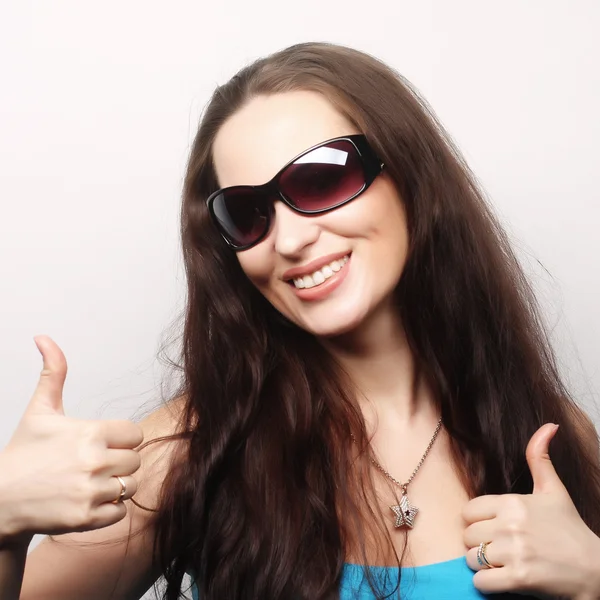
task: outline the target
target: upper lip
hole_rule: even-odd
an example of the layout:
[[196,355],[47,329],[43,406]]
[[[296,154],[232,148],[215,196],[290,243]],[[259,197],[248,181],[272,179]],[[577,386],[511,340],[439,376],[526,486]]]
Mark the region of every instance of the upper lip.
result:
[[307,275],[309,275],[335,260],[343,258],[345,256],[350,254],[349,250],[324,256],[314,260],[311,262],[304,265],[286,270],[282,275],[283,280],[287,281]]

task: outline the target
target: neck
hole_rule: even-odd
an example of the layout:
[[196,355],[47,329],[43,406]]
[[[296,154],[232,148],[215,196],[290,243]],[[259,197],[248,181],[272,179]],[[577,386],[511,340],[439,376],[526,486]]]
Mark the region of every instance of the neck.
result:
[[416,420],[437,418],[437,410],[430,390],[421,375],[413,353],[408,343],[403,325],[397,311],[390,306],[387,310],[380,310],[358,328],[348,333],[332,338],[327,339],[324,343],[350,377],[358,392],[358,401],[364,414],[368,429],[375,430],[377,421],[396,425],[402,428],[413,425]]

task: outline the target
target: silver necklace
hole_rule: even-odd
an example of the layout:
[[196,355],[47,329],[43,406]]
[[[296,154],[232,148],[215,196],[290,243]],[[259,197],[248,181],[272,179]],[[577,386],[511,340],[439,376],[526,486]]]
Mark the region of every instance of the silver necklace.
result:
[[407,488],[424,462],[436,439],[441,428],[442,422],[442,418],[440,418],[434,433],[420,461],[407,481],[402,483],[396,479],[376,460],[371,451],[369,458],[373,465],[392,482],[401,488],[402,495],[398,505],[389,506],[395,516],[394,528],[399,528],[405,526],[411,529],[414,527],[414,521],[419,509],[408,501]]

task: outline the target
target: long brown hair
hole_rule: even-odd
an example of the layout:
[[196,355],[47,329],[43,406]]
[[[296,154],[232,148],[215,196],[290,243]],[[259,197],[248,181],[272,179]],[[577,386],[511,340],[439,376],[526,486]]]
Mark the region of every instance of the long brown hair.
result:
[[534,431],[550,420],[561,425],[551,447],[551,458],[583,519],[594,532],[600,535],[600,471],[594,445],[586,442],[586,430],[597,443],[595,432],[562,384],[533,294],[506,237],[468,166],[431,110],[408,81],[377,59],[355,50],[327,43],[298,44],[252,63],[215,91],[203,115],[191,152],[184,187],[181,220],[182,245],[188,286],[181,361],[185,399],[182,428],[188,441],[184,458],[174,463],[164,486],[156,519],[155,551],[167,583],[165,599],[176,600],[185,571],[193,571],[202,600],[245,599],[336,599],[347,548],[354,543],[366,554],[365,509],[382,544],[391,544],[374,501],[372,482],[350,450],[353,435],[364,450],[366,432],[348,380],[317,340],[281,317],[248,281],[234,256],[209,221],[204,199],[218,187],[212,157],[213,140],[223,123],[255,95],[309,89],[325,95],[367,138],[384,163],[406,206],[410,243],[409,256],[396,292],[397,304],[414,357],[434,391],[464,484],[470,495],[532,492],[532,482],[524,450]]

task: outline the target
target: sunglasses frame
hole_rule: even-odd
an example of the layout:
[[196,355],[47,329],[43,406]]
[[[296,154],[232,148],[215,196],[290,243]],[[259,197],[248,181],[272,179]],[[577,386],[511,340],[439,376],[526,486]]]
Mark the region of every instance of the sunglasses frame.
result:
[[[226,192],[237,190],[253,191],[259,194],[263,192],[269,195],[274,194],[292,210],[297,213],[305,215],[311,215],[322,214],[343,206],[363,193],[372,183],[385,167],[384,163],[379,159],[369,144],[364,134],[352,134],[328,139],[305,150],[286,163],[268,182],[258,185],[239,185],[222,188],[210,194],[206,201],[211,218],[225,242],[236,251],[248,249],[260,243],[270,233],[272,222],[272,210],[267,215],[267,221],[264,233],[256,240],[249,244],[243,245],[237,245],[233,243],[226,237],[214,211],[214,203],[217,197]],[[346,141],[351,143],[357,152],[363,170],[364,182],[361,189],[345,200],[325,209],[313,210],[303,210],[294,205],[279,187],[279,180],[283,172],[302,157],[319,148],[338,141]]]

